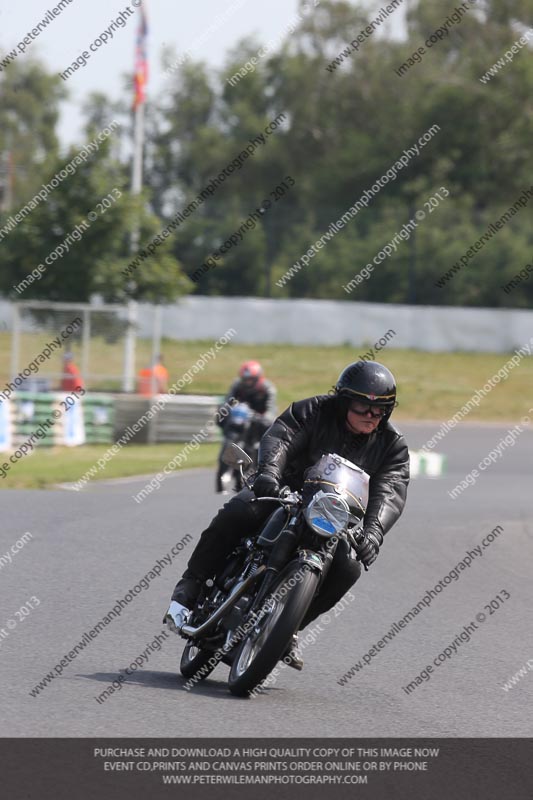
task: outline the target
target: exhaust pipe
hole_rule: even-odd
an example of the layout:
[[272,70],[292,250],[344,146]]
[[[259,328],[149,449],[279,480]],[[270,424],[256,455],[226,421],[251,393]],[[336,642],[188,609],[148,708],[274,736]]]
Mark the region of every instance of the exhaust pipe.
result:
[[254,574],[248,577],[245,581],[235,588],[229,596],[209,619],[196,628],[186,624],[179,631],[181,635],[192,638],[200,637],[208,632],[223,617],[227,610],[233,606],[236,602],[256,580],[259,577],[266,571],[266,565],[261,565]]

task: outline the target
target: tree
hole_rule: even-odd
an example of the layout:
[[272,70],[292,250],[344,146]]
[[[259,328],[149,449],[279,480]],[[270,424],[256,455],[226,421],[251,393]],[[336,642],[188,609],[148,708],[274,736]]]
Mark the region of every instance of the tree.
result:
[[[59,77],[47,72],[38,61],[29,56],[19,62],[14,61],[0,73],[0,139],[2,208],[4,212],[18,210],[35,191],[57,157],[59,146],[56,130],[59,114],[59,104],[66,94]],[[8,209],[7,202],[11,193],[11,203]],[[8,182],[12,183],[9,192]]]
[[[532,0],[481,0],[459,14],[454,0],[433,4],[420,1],[410,3],[405,41],[390,40],[380,26],[354,49],[351,44],[381,12],[350,3],[324,0],[317,6],[300,3],[300,21],[279,46],[257,60],[261,42],[253,38],[238,42],[221,69],[211,70],[203,63],[186,60],[172,75],[162,97],[147,107],[146,189],[137,206],[127,192],[129,169],[111,143],[77,179],[58,191],[54,203],[33,214],[28,239],[8,238],[8,284],[21,279],[101,197],[117,186],[124,195],[85,235],[78,259],[69,253],[29,291],[89,295],[96,290],[106,297],[172,297],[185,291],[214,295],[265,295],[434,304],[531,305],[533,281],[510,293],[501,288],[531,261],[533,198],[471,258],[464,255],[527,189],[532,192],[533,154],[531,149],[533,69],[530,42],[511,60],[502,58],[533,21]],[[124,283],[121,267],[127,262],[129,232],[141,215],[140,251],[164,225],[204,192],[202,201],[179,225],[170,238],[136,269],[132,281]],[[86,113],[93,129],[121,113],[127,139],[130,110],[101,96],[92,98]],[[368,203],[288,280],[281,278],[364,195]],[[282,112],[284,122],[236,168],[234,158]],[[381,262],[374,260],[413,217],[418,223],[412,236],[402,239]],[[370,263],[372,273],[349,294],[343,287]],[[207,196],[204,189],[230,164],[234,170]],[[390,170],[407,151],[411,155],[391,179]],[[74,263],[83,265],[83,275],[74,278]],[[376,188],[376,182],[389,173],[388,182]],[[441,192],[438,208],[428,203]],[[457,262],[461,268],[442,280]]]
[[[138,227],[140,245],[151,241],[162,229],[162,221],[149,210],[147,195],[134,199],[129,192],[129,166],[118,159],[117,133],[98,144],[98,150],[84,160],[79,157],[80,147],[74,145],[64,157],[47,158],[48,173],[43,174],[43,181],[49,180],[67,165],[71,168],[55,189],[26,216],[2,243],[0,250],[0,289],[14,298],[43,298],[55,301],[88,301],[94,293],[111,302],[130,298],[153,301],[172,300],[191,287],[166,242],[128,280],[122,272],[131,259],[130,246],[131,231]],[[111,108],[103,96],[94,96],[87,105],[86,140],[91,140],[111,122]]]

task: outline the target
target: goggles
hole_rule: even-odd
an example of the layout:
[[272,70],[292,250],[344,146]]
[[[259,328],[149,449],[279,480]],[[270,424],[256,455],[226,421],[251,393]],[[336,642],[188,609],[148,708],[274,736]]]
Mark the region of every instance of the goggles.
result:
[[374,418],[382,418],[388,413],[390,409],[378,406],[374,406],[369,404],[357,403],[352,402],[349,407],[349,411],[359,416],[366,416],[369,414]]

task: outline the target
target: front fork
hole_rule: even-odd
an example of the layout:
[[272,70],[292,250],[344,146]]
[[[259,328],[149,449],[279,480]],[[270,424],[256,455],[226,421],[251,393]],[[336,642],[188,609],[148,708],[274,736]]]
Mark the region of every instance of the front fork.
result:
[[298,529],[299,518],[299,514],[292,514],[287,524],[280,534],[271,552],[266,565],[267,569],[261,587],[253,604],[253,609],[260,608],[276,578],[282,569],[290,560],[300,538],[300,533]]
[[[290,561],[301,538],[301,526],[303,522],[301,514],[293,514],[285,528],[280,535],[271,553],[267,563],[267,569],[261,587],[253,605],[254,609],[261,607],[279,573]],[[319,550],[303,549],[298,552],[298,560],[320,575],[318,587],[319,590],[329,570],[337,547],[337,539],[333,540],[327,540]]]

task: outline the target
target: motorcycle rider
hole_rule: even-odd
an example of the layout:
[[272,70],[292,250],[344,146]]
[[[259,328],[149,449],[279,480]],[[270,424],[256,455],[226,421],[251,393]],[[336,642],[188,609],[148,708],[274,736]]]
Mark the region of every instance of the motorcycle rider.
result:
[[[238,376],[231,385],[221,408],[226,406],[230,402],[246,403],[254,413],[247,434],[247,441],[251,449],[258,442],[274,420],[276,415],[276,390],[274,384],[266,379],[260,363],[252,360],[243,363],[240,368]],[[228,469],[220,462],[216,476],[215,491],[221,494],[224,490],[221,476]],[[226,415],[222,418],[217,413],[217,424],[223,430],[231,415]]]
[[[346,541],[340,541],[327,576],[299,629],[334,606],[358,579],[361,572],[359,561],[367,568],[375,561],[382,545],[384,536],[400,516],[404,508],[409,480],[409,454],[404,436],[388,421],[396,403],[396,384],[393,374],[384,366],[374,361],[358,361],[346,367],[338,378],[333,396],[320,395],[292,403],[273,423],[261,441],[257,470],[252,491],[244,489],[223,506],[203,533],[174,592],[165,619],[169,628],[177,632],[186,622],[204,580],[223,571],[226,559],[242,538],[256,533],[272,512],[272,503],[254,502],[255,497],[278,497],[281,486],[288,485],[293,491],[302,489],[304,472],[325,453],[335,453],[351,461],[370,475],[368,503],[364,519],[363,536],[355,556]],[[298,670],[303,667],[296,635],[284,660]]]
[[[259,440],[275,419],[276,413],[276,390],[274,384],[265,378],[263,369],[259,361],[251,360],[243,363],[239,370],[238,376],[231,385],[226,396],[224,403],[228,402],[232,398],[238,402],[248,404],[254,414],[252,423],[254,438]],[[219,421],[219,426],[223,428],[225,422]]]

